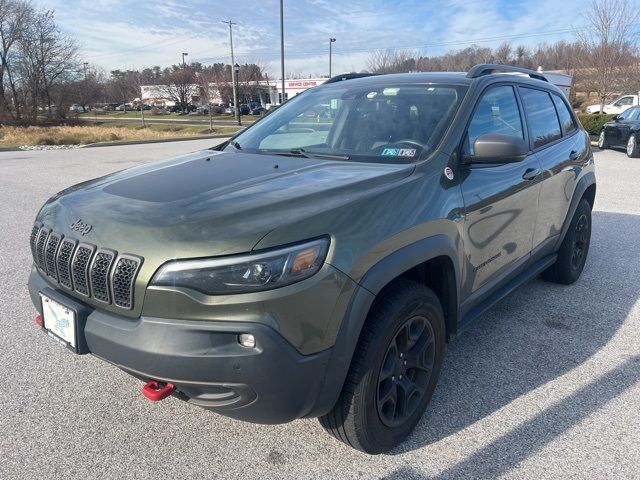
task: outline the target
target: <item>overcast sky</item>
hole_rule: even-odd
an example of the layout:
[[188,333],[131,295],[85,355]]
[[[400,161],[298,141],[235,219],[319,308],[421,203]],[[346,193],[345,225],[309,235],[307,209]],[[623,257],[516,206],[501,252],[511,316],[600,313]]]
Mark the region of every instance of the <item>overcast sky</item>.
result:
[[[335,37],[332,73],[364,70],[369,53],[376,49],[411,49],[430,55],[475,44],[494,47],[506,40],[531,46],[564,38],[572,41],[574,29],[582,25],[579,9],[587,6],[588,0],[401,0],[393,1],[371,0],[285,0],[285,38],[286,72],[307,76],[328,74],[328,37]],[[279,0],[188,1],[156,0],[152,2],[140,0],[35,0],[42,8],[55,9],[57,21],[63,30],[73,34],[79,42],[84,60],[109,70],[181,63],[181,52],[188,52],[187,60],[207,63],[229,61],[229,42],[228,27],[220,21],[231,18],[234,22],[234,44],[237,62],[255,62],[264,65],[272,78],[279,77]]]

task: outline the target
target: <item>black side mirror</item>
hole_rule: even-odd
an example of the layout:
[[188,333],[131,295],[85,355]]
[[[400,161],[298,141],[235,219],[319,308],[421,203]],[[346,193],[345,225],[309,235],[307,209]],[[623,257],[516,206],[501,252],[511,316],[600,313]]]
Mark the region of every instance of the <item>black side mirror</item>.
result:
[[620,119],[620,115],[615,115],[612,119],[613,121],[618,122]]
[[465,163],[478,164],[505,163],[513,163],[521,161],[525,158],[528,152],[528,148],[523,139],[513,136],[494,133],[480,135],[474,142],[474,154],[465,157]]

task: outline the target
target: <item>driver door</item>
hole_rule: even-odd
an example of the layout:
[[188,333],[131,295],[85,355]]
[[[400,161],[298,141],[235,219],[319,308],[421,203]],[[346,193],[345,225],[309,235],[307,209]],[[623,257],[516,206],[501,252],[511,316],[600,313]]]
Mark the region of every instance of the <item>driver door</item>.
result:
[[[532,248],[533,234],[537,216],[538,199],[540,188],[541,170],[538,160],[531,151],[524,160],[515,163],[495,164],[471,164],[463,166],[461,187],[465,205],[464,238],[466,255],[467,281],[464,287],[466,295],[470,295],[481,287],[504,273],[508,273],[528,259]],[[474,155],[473,146],[476,139],[482,134],[495,133],[515,136],[527,141],[528,137],[521,109],[513,86],[501,84],[486,89],[476,106],[465,136],[463,155]]]

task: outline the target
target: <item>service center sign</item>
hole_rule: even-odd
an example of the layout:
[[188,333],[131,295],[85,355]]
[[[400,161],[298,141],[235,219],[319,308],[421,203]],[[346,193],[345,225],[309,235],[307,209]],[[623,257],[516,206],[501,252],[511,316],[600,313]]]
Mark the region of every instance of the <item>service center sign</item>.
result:
[[318,82],[316,81],[289,81],[291,82],[287,82],[287,88],[309,88],[317,86]]

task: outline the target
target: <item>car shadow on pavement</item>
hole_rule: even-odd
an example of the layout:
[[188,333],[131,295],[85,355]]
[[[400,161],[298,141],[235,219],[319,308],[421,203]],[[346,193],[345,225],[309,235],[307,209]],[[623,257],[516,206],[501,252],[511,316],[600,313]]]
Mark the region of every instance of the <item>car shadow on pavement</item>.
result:
[[622,364],[601,376],[561,401],[533,417],[479,450],[461,462],[450,467],[435,477],[426,477],[411,467],[404,467],[382,478],[387,480],[396,479],[400,480],[419,479],[443,479],[467,477],[472,478],[497,478],[505,474],[532,454],[540,450],[553,439],[577,424],[586,417],[620,395],[640,381],[640,356],[631,357]]
[[[580,280],[571,286],[556,285],[537,279],[520,288],[489,311],[471,327],[448,344],[439,383],[431,403],[412,435],[391,454],[401,454],[441,440],[485,418],[522,396],[579,366],[605,346],[624,322],[639,296],[640,261],[631,253],[639,247],[640,216],[606,212],[593,212],[593,234],[587,265]],[[464,475],[465,471],[478,479],[500,475],[640,380],[640,358],[633,359],[528,420],[446,472],[447,477]],[[418,472],[403,469],[386,478],[420,478]]]

